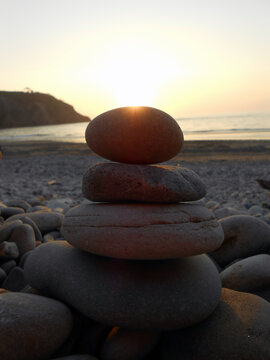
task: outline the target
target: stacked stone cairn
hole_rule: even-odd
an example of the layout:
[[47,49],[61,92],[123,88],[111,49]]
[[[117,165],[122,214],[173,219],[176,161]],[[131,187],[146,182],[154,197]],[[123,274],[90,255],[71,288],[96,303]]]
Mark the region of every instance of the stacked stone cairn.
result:
[[114,162],[104,161],[89,168],[84,175],[82,188],[84,196],[91,201],[75,207],[66,213],[62,227],[63,236],[67,241],[50,242],[39,247],[26,259],[25,272],[31,286],[43,294],[62,301],[86,318],[91,319],[110,330],[96,354],[100,359],[149,359],[160,340],[161,331],[187,328],[204,320],[212,313],[220,302],[221,282],[216,266],[205,253],[216,250],[223,242],[223,231],[211,212],[200,204],[191,204],[205,195],[205,187],[199,176],[189,169],[168,165],[151,165],[172,159],[182,149],[183,135],[178,123],[166,113],[150,107],[127,107],[106,112],[90,122],[86,131],[86,140],[90,148],[99,155]]

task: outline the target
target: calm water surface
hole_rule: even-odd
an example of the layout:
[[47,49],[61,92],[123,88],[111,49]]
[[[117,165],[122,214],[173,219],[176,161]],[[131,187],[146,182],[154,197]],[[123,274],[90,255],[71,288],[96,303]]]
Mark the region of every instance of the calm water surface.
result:
[[[184,134],[185,140],[270,140],[270,114],[252,114],[250,115],[213,116],[207,117],[181,118],[177,120]],[[87,125],[87,121],[83,123],[43,126],[6,129],[0,130],[0,140],[24,141],[29,140],[46,140],[72,142],[85,142],[84,135]]]

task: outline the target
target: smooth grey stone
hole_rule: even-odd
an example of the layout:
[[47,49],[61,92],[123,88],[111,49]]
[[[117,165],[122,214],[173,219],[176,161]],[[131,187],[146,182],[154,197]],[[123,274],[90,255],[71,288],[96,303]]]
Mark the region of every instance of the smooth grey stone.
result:
[[97,256],[74,248],[65,241],[57,241],[44,244],[35,249],[27,258],[24,268],[26,277],[30,285],[45,294],[62,300],[89,318],[108,325],[139,329],[170,329],[186,327],[201,321],[211,314],[219,302],[221,287],[220,277],[212,261],[205,255],[196,256],[174,260],[150,261],[126,261]]
[[89,200],[101,202],[121,202],[130,201],[158,203],[171,203],[197,200],[205,196],[206,192],[205,185],[197,174],[191,170],[180,166],[160,165],[136,165],[116,163],[101,163],[91,166],[83,176],[82,189],[83,195]]
[[270,289],[270,255],[265,254],[261,254],[246,258],[235,263],[228,267],[220,273],[221,278],[223,287],[229,288],[234,290],[248,292],[252,292],[263,289],[268,288]]
[[55,241],[54,237],[49,233],[47,235],[46,233],[43,237],[43,243],[45,243]]
[[26,215],[22,217],[21,218],[21,219],[24,224],[28,224],[29,225],[33,228],[35,235],[36,241],[41,241],[42,243],[43,239],[42,235],[36,223]]
[[256,205],[253,205],[255,206],[250,207],[248,211],[249,215],[254,216],[263,215],[264,213],[264,208],[263,210],[260,206]]
[[243,258],[262,253],[267,253],[270,249],[270,226],[257,218],[247,215],[235,215],[219,220],[220,223],[224,232],[224,241],[218,249],[210,253],[211,256],[222,268],[237,258]]
[[68,209],[69,211],[69,207],[65,202],[65,200],[55,199],[51,199],[53,200],[49,200],[46,205],[47,207],[48,208],[54,211],[60,212],[61,213],[65,213]]
[[8,260],[1,264],[1,268],[6,272],[7,275],[16,265],[16,261],[14,260]]
[[214,210],[215,217],[218,219],[221,219],[229,216],[236,215],[241,215],[241,212],[233,208],[229,207],[223,207],[216,210]]
[[0,295],[0,331],[1,335],[0,348],[0,358],[4,360],[42,360],[47,359],[64,343],[72,329],[72,316],[68,307],[58,301],[41,296],[30,294],[11,292],[5,292]]
[[64,216],[62,214],[54,212],[38,211],[34,212],[25,213],[28,215],[20,215],[20,214],[13,216],[10,219],[12,220],[25,218],[23,217],[26,216],[36,223],[39,229],[42,234],[52,231],[61,227]]
[[270,327],[270,304],[263,299],[252,294],[234,291],[229,289],[223,289],[220,303],[214,312],[204,321],[192,327],[179,331],[169,332],[163,335],[162,348],[162,360],[176,360],[174,359],[189,360],[193,359],[200,360],[251,360],[255,359],[266,360],[270,360],[270,343],[269,339]]
[[0,257],[7,258],[16,259],[18,256],[19,258],[19,251],[16,243],[11,242],[7,242],[5,241],[0,244]]
[[31,198],[27,198],[27,203],[29,203],[31,207],[42,205],[43,203],[42,201],[35,197]]
[[144,359],[156,346],[160,338],[160,333],[155,331],[154,331],[123,329],[115,327],[108,336],[101,348],[100,355],[101,360],[124,360],[128,359],[133,360],[137,360]]
[[15,199],[7,201],[6,200],[6,205],[9,207],[18,207],[24,209],[25,211],[30,208],[31,208],[31,206],[27,201],[20,199]]
[[91,204],[81,205],[70,210],[66,214],[61,231],[65,239],[74,246],[99,255],[125,259],[167,259],[195,255],[211,251],[218,248],[223,243],[223,230],[211,212],[203,206],[190,204],[106,204]]
[[0,226],[0,243],[8,240],[14,228],[18,227],[17,226],[22,224],[22,221],[20,220],[16,220],[12,221],[6,221],[2,224]]
[[211,200],[209,201],[204,205],[209,209],[214,210],[219,208],[220,206],[220,204],[216,201]]
[[24,209],[15,207],[5,207],[7,208],[2,208],[1,212],[1,216],[5,219],[18,214],[22,214],[25,213]]
[[2,285],[3,288],[12,291],[21,291],[28,283],[26,279],[25,278],[23,269],[19,267],[14,267],[10,272],[6,278]]
[[43,238],[43,242],[53,241],[60,238],[61,237],[61,233],[58,231],[54,231],[50,232],[44,235]]
[[35,234],[33,229],[30,225],[26,224],[21,224],[23,225],[19,225],[14,229],[13,230],[9,239],[10,242],[12,242],[16,243],[19,251],[20,256],[29,251],[34,249],[36,240],[35,238]]

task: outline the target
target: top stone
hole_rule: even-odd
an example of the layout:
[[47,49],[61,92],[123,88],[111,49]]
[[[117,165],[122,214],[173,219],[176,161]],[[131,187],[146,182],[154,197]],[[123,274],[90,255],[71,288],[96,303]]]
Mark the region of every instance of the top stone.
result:
[[90,122],[86,130],[85,138],[89,148],[99,155],[107,159],[118,162],[134,164],[151,164],[163,162],[169,160],[178,154],[182,147],[184,140],[182,130],[174,119],[166,113],[157,109],[149,107],[122,107],[104,113],[98,116]]

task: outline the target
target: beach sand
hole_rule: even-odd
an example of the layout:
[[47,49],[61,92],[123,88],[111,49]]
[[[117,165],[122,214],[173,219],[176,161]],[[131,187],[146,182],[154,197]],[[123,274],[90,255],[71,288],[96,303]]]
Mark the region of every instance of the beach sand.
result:
[[[73,205],[82,202],[81,185],[82,176],[89,166],[95,163],[106,161],[90,151],[86,144],[81,143],[55,142],[43,141],[45,142],[2,142],[3,155],[0,164],[0,201],[18,198],[28,199],[37,198],[45,202],[53,198],[69,199]],[[186,141],[182,152],[168,163],[187,167],[197,172],[205,183],[208,191],[204,201],[214,200],[221,206],[231,206],[237,209],[245,209],[253,205],[262,206],[270,202],[269,192],[259,186],[256,179],[269,179],[270,151],[270,140],[252,140],[248,141]]]

